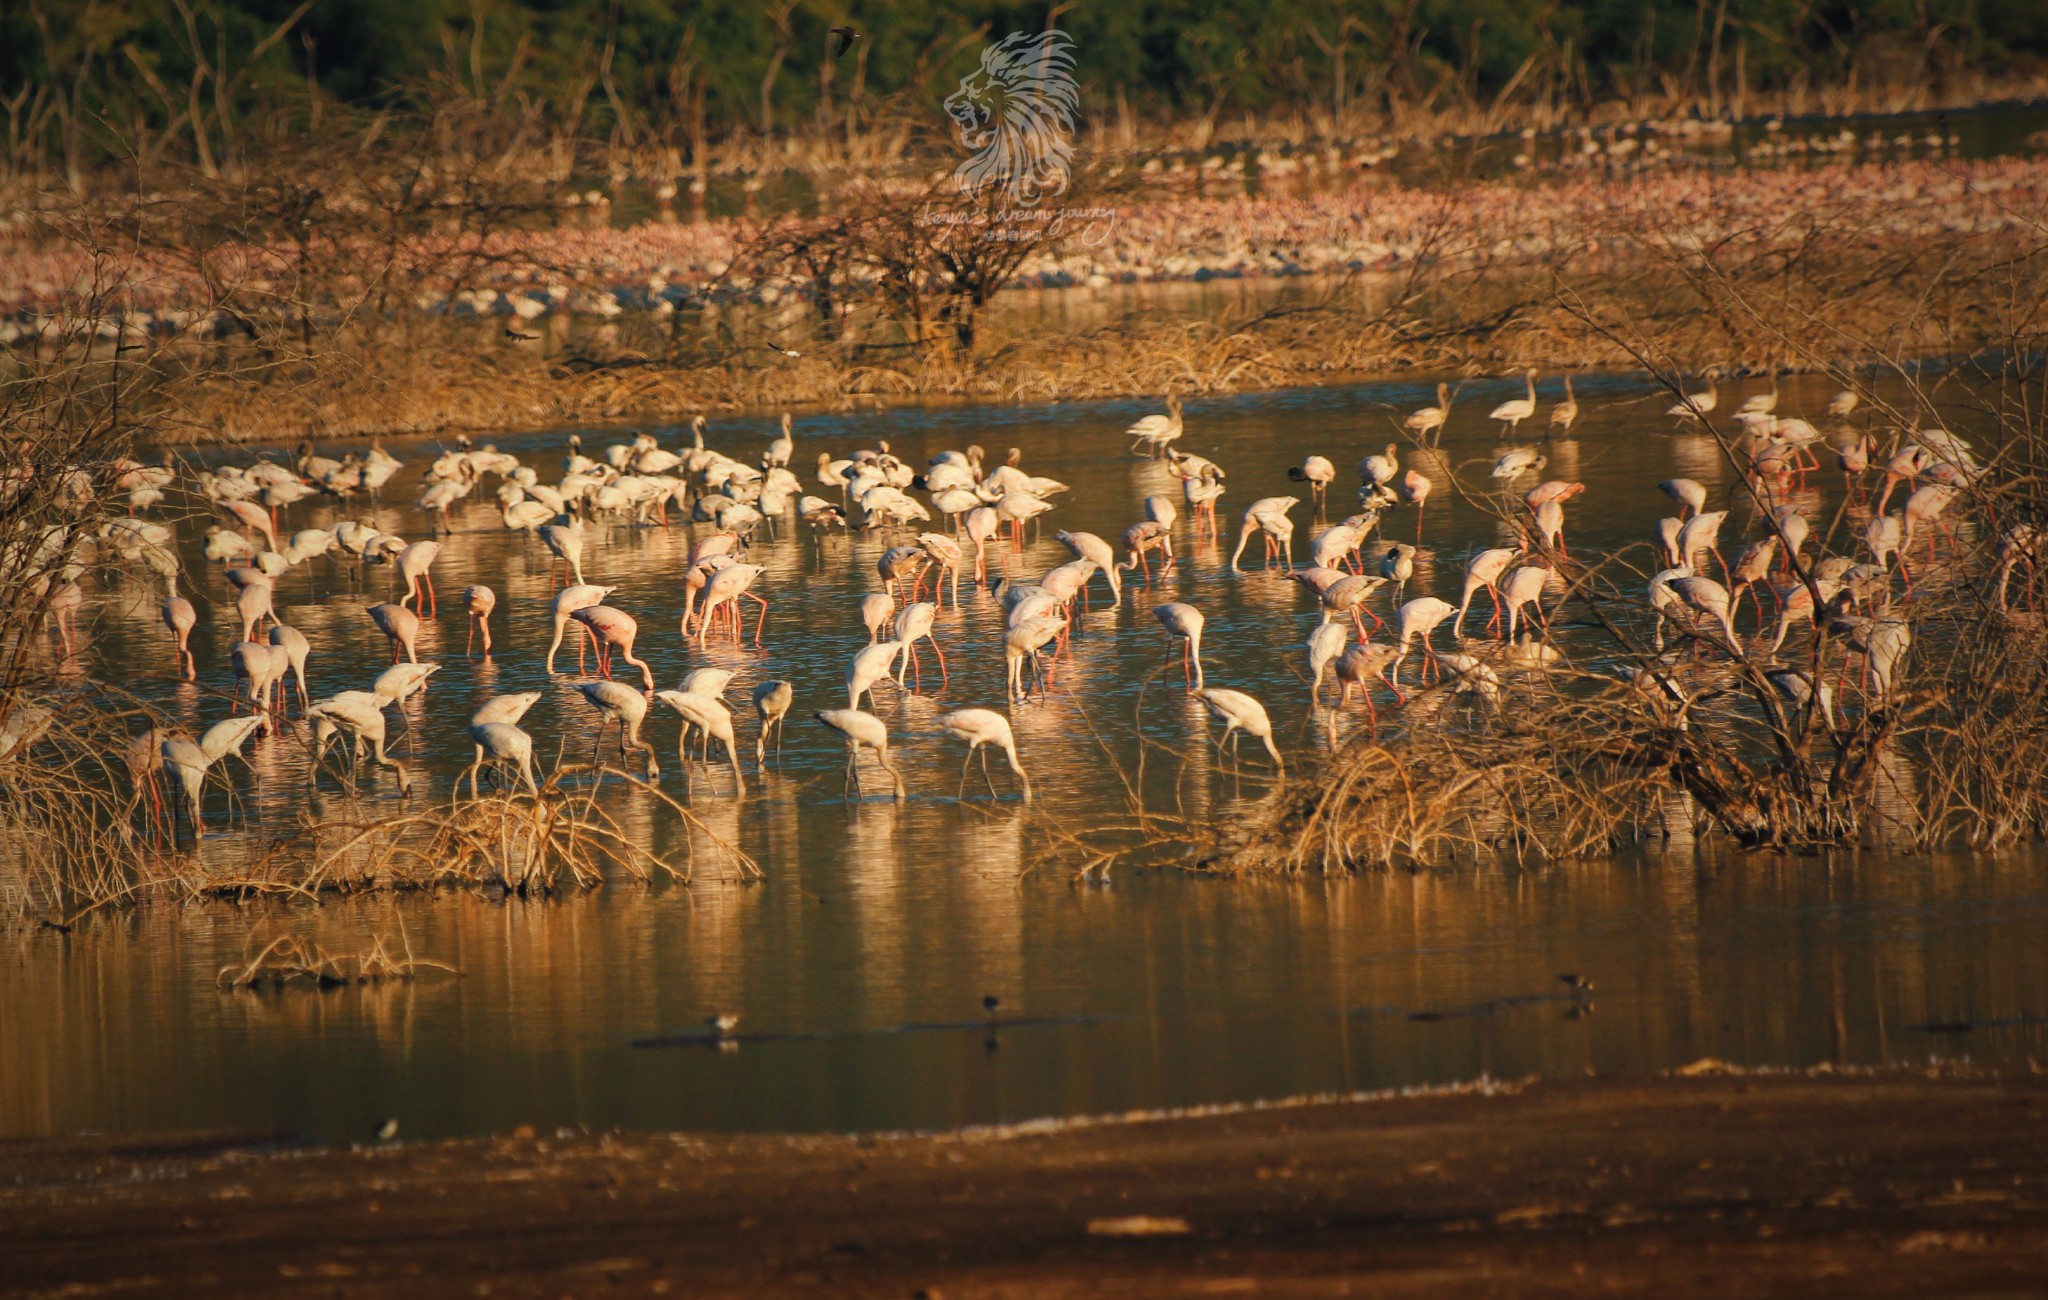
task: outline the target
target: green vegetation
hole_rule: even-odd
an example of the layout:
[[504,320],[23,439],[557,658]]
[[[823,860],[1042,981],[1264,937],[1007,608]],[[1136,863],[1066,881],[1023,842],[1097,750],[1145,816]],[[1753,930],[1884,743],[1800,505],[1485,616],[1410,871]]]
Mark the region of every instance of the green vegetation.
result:
[[[535,135],[569,135],[692,162],[715,140],[845,134],[894,119],[927,118],[988,36],[1056,24],[1073,36],[1093,129],[1127,135],[1162,121],[1194,126],[1195,145],[1252,117],[1328,136],[1401,129],[1445,115],[1461,130],[1580,121],[1607,108],[1708,113],[1913,107],[1964,101],[2037,74],[2048,56],[2048,9],[2034,0],[1670,0],[1527,4],[1512,0],[1284,0],[1256,6],[1153,2],[966,5],[936,0],[862,6],[835,0],[681,3],[676,0],[367,0],[322,4],[303,0],[24,0],[0,7],[0,100],[8,114],[3,181],[82,181],[94,169],[114,161],[191,163],[207,176],[232,171],[263,142],[318,137],[346,113],[412,112],[456,97],[522,123]],[[836,58],[830,29],[848,24],[864,34]]]

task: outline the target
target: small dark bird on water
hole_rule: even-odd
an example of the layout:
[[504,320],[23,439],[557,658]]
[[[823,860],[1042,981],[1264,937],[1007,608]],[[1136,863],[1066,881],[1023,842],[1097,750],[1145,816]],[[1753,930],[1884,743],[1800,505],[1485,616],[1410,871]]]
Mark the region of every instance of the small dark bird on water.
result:
[[509,325],[504,328],[504,333],[507,337],[516,341],[535,341],[541,339],[541,334],[524,332],[513,326]]
[[829,29],[829,34],[833,39],[831,55],[835,60],[863,35],[859,30],[851,26],[837,26]]
[[396,1117],[390,1117],[380,1122],[375,1131],[375,1138],[381,1142],[388,1142],[395,1139],[399,1131],[400,1123]]
[[1567,986],[1575,996],[1593,991],[1594,985],[1591,980],[1575,973],[1568,973],[1558,976],[1559,981]]
[[982,1005],[984,1009],[992,1018],[1000,1005],[1000,999],[993,994],[982,997]]

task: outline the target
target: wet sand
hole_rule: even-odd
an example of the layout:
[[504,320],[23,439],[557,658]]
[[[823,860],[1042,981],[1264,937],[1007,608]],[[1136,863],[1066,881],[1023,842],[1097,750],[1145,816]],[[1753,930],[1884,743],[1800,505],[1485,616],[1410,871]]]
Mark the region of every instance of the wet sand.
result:
[[579,1134],[305,1150],[224,1137],[0,1143],[0,1290],[31,1294],[626,1295],[1078,1296],[1083,1295],[1875,1295],[2048,1294],[2048,1076],[1745,1075],[1531,1084],[1501,1089],[923,1137],[736,1137],[689,1134]]

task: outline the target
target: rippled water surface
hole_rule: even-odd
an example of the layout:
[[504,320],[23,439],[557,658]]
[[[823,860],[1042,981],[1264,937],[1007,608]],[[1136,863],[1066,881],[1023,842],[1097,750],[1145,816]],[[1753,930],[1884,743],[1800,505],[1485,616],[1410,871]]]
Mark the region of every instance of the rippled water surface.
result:
[[[1494,864],[1334,883],[1246,883],[1123,870],[1104,885],[1077,883],[1039,818],[1081,827],[1121,815],[1135,718],[1179,757],[1155,751],[1138,786],[1148,801],[1225,824],[1271,790],[1267,771],[1218,767],[1149,610],[1161,598],[1189,600],[1208,613],[1208,676],[1263,698],[1297,771],[1327,742],[1308,709],[1301,646],[1318,615],[1298,584],[1226,564],[1237,514],[1255,497],[1294,492],[1284,468],[1320,451],[1341,467],[1333,509],[1349,499],[1352,463],[1391,440],[1394,414],[1429,400],[1423,385],[1379,385],[1195,402],[1185,443],[1230,471],[1223,547],[1182,538],[1179,574],[1111,606],[1099,579],[1053,693],[1011,710],[1039,799],[1028,817],[1001,774],[1002,798],[954,802],[961,750],[933,725],[947,707],[1003,704],[1000,616],[994,597],[971,589],[938,622],[949,678],[925,657],[921,693],[878,692],[913,794],[905,804],[842,798],[842,748],[807,715],[839,704],[883,538],[812,540],[791,527],[755,548],[770,601],[763,648],[686,648],[676,628],[690,529],[611,529],[591,548],[586,571],[635,617],[660,686],[705,663],[734,667],[743,751],[754,737],[744,692],[766,676],[798,683],[783,757],[732,801],[728,773],[698,774],[693,807],[708,829],[756,857],[766,879],[751,885],[647,796],[618,788],[607,803],[652,848],[698,868],[691,888],[622,885],[567,903],[498,903],[471,896],[358,899],[325,906],[159,907],[6,938],[0,962],[10,997],[0,1033],[0,1133],[233,1126],[349,1139],[396,1115],[410,1135],[571,1124],[790,1129],[921,1127],[1501,1075],[1656,1070],[1705,1055],[1782,1065],[2039,1054],[2048,878],[2034,860],[1949,857],[1746,858],[1680,842],[1621,862],[1520,869]],[[525,722],[545,756],[588,757],[598,718],[574,689],[573,654],[546,676],[548,560],[480,498],[460,509],[434,574],[442,601],[421,653],[445,666],[395,742],[439,800],[470,753],[461,723],[479,700],[507,690],[547,692]],[[960,407],[798,417],[798,466],[884,438],[913,464],[948,446],[1022,447],[1026,470],[1070,482],[1045,533],[1007,563],[1031,577],[1066,559],[1052,526],[1120,535],[1145,495],[1173,490],[1162,467],[1131,456],[1121,432],[1142,403]],[[1580,437],[1551,447],[1547,475],[1589,484],[1570,510],[1572,547],[1608,551],[1638,544],[1670,504],[1653,485],[1678,472],[1723,491],[1731,479],[1711,441],[1671,433],[1663,396],[1628,378],[1584,376]],[[88,616],[90,650],[152,697],[199,725],[221,714],[229,638],[217,574],[203,576],[202,690],[173,683],[153,590],[107,591]],[[1456,596],[1464,557],[1503,538],[1502,527],[1448,488],[1452,468],[1478,486],[1497,445],[1483,412],[1519,387],[1485,380],[1463,390],[1423,528],[1423,565],[1408,593]],[[254,994],[215,991],[216,971],[282,934],[352,953],[379,937],[464,972],[372,989]],[[313,693],[366,688],[389,654],[362,609],[386,595],[377,569],[361,590],[319,561],[281,581],[279,611],[313,640]],[[243,856],[307,804],[304,747],[283,737],[257,743],[234,825],[215,790],[204,855]],[[294,528],[365,514],[411,538],[427,532],[411,503],[433,442],[387,443],[410,464],[379,507],[308,502],[288,514]],[[476,581],[500,593],[498,656],[465,659],[459,592]],[[715,420],[712,445],[752,460],[774,432],[772,420]],[[326,779],[315,810],[380,815],[402,808],[385,777],[352,807]],[[554,480],[567,432],[495,438]],[[692,1039],[714,1011],[740,1014],[742,1044],[721,1052]],[[675,717],[657,704],[650,729],[678,798]],[[1832,390],[1792,384],[1780,410],[1818,415]],[[1803,504],[1823,526],[1841,489],[1825,474]],[[1413,539],[1417,519],[1405,508],[1388,515],[1389,534]],[[1572,1000],[1557,976],[1590,978],[1591,998]],[[630,433],[584,430],[592,450]],[[987,1029],[986,996],[1010,1027]]]

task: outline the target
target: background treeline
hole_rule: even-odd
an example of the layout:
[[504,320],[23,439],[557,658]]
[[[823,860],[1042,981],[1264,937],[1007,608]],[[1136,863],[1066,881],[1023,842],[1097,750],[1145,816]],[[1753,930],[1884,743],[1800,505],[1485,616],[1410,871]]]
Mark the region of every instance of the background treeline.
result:
[[[1254,128],[1311,137],[1560,124],[1631,113],[1847,112],[1950,104],[2028,83],[2048,61],[2048,5],[2038,0],[1561,0],[1263,0],[1255,5],[1166,0],[1056,0],[1051,5],[902,0],[864,5],[828,0],[13,0],[0,6],[0,104],[6,111],[6,179],[82,183],[109,162],[190,164],[206,175],[230,174],[261,146],[461,98],[542,134],[670,155],[693,167],[713,147],[805,144],[803,161],[879,138],[900,149],[889,123],[927,114],[970,66],[984,37],[1056,24],[1074,36],[1091,130],[1131,143],[1168,126],[1193,147]],[[865,36],[833,59],[829,29],[847,24]]]

